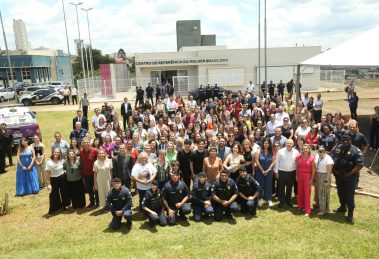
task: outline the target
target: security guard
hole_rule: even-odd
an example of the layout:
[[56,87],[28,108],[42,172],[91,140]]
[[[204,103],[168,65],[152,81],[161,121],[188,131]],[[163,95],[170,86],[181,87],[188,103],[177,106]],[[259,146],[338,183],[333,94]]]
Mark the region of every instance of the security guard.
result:
[[208,99],[212,97],[212,86],[211,88],[210,83],[208,83],[205,90],[206,92],[206,99]]
[[213,88],[213,97],[212,95],[213,98],[217,97],[218,99],[219,95],[219,90],[220,90],[218,85],[217,84],[216,82]]
[[230,213],[238,211],[238,205],[236,201],[238,194],[238,189],[234,181],[229,176],[227,170],[222,170],[219,179],[217,179],[213,185],[211,190],[212,194],[212,201],[213,199],[212,205],[214,209],[214,217],[216,221],[221,221],[223,218],[223,214],[225,211],[225,215],[229,218],[233,217]]
[[151,189],[146,192],[141,204],[142,209],[146,212],[147,216],[149,219],[149,226],[153,226],[158,223],[162,226],[166,226],[167,225],[167,221],[165,216],[164,213],[162,202],[162,194],[158,187],[158,182],[157,180],[153,180]]
[[206,97],[205,94],[205,90],[202,84],[200,84],[200,86],[198,90],[198,95],[200,102],[200,103],[204,101]]
[[6,163],[5,160],[5,156],[7,148],[7,141],[5,127],[6,127],[4,123],[0,124],[0,174],[1,174],[6,172],[5,167]]
[[121,227],[122,216],[127,220],[127,227],[130,229],[132,225],[131,217],[132,215],[131,206],[132,208],[132,196],[130,190],[124,186],[123,187],[120,178],[114,178],[112,182],[113,187],[108,193],[106,200],[106,206],[111,212],[113,216],[111,224],[112,229],[117,229]]
[[152,106],[153,104],[153,97],[154,89],[149,82],[148,85],[146,88],[146,99],[148,100],[150,99],[151,101]]
[[261,191],[261,188],[258,182],[254,179],[252,175],[248,175],[246,167],[242,166],[239,170],[239,177],[237,178],[237,182],[236,182],[239,193],[239,197],[237,198],[237,202],[240,206],[241,210],[242,213],[251,212],[252,217],[256,215],[256,211],[258,200],[258,196]]
[[355,206],[354,198],[355,192],[355,185],[358,171],[359,172],[364,164],[364,158],[363,154],[360,149],[353,145],[352,144],[352,139],[350,135],[344,134],[341,139],[343,143],[339,145],[332,151],[331,156],[334,160],[333,173],[335,175],[336,179],[337,190],[340,202],[340,207],[334,211],[343,213],[346,212],[346,206],[348,210],[348,215],[345,219],[349,222],[353,222],[353,214]]
[[213,208],[211,202],[211,184],[207,181],[205,172],[200,172],[198,175],[198,181],[195,182],[192,188],[192,192],[191,199],[194,217],[195,222],[200,222],[203,214],[207,215],[208,216],[214,213]]
[[139,106],[143,105],[144,101],[144,92],[142,88],[141,87],[140,85],[136,90],[136,95],[137,95],[136,97],[135,108],[137,108],[137,102]]
[[185,215],[189,214],[191,213],[191,209],[190,205],[187,201],[189,200],[189,190],[187,186],[183,181],[179,180],[180,176],[178,171],[172,171],[170,175],[170,181],[165,184],[162,191],[163,204],[165,209],[167,210],[168,216],[168,225],[176,225],[176,216],[178,211],[182,219],[186,219]]

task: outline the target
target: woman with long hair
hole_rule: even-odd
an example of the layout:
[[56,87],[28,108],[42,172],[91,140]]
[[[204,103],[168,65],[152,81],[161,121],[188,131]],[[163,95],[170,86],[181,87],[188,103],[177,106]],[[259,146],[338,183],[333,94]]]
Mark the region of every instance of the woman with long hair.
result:
[[29,194],[37,194],[40,189],[39,184],[38,173],[36,168],[35,163],[36,158],[34,149],[28,146],[27,139],[23,137],[20,140],[17,153],[17,158],[18,164],[17,162],[16,181],[16,195],[21,196]]
[[229,173],[231,178],[234,180],[235,180],[238,178],[238,174],[239,168],[241,165],[241,161],[245,160],[244,159],[243,156],[241,152],[241,146],[238,144],[234,144],[231,148],[232,152],[228,155],[224,161],[223,166]]
[[70,197],[71,202],[73,209],[80,209],[85,207],[85,195],[83,182],[83,178],[81,172],[82,167],[80,160],[77,156],[74,150],[70,149],[68,152],[68,157],[64,164],[64,167],[66,171],[67,185],[68,196]]
[[246,167],[247,171],[248,174],[253,175],[253,168],[255,160],[255,155],[252,149],[252,146],[248,138],[246,138],[246,139],[242,141],[242,152],[244,159],[245,163],[243,165]]
[[46,165],[45,164],[45,148],[44,144],[40,141],[40,139],[39,135],[35,135],[33,138],[34,142],[30,146],[34,149],[35,155],[35,163],[38,174],[40,188],[47,187],[47,183],[48,183],[45,170]]
[[311,153],[311,149],[308,144],[304,144],[302,150],[301,154],[297,158],[297,167],[296,171],[297,181],[297,198],[298,208],[304,210],[305,216],[309,216],[311,212],[311,188],[313,181],[314,183],[316,166],[315,164],[314,157]]
[[221,158],[217,156],[217,148],[213,146],[209,148],[209,156],[204,159],[203,164],[203,171],[207,176],[207,178],[210,183],[214,183],[219,176],[220,173],[222,169],[223,164]]
[[101,139],[97,138],[95,140],[94,138],[92,145],[91,146],[96,149],[98,150],[101,149],[100,140]]
[[316,150],[318,146],[318,141],[319,137],[318,130],[318,126],[319,125],[315,124],[311,127],[311,129],[306,136],[305,140],[306,144],[310,145],[310,146],[312,150]]
[[58,148],[54,149],[49,161],[46,164],[46,173],[48,177],[49,184],[48,189],[50,193],[49,196],[49,208],[48,215],[52,215],[55,212],[61,209],[63,211],[67,211],[67,208],[70,204],[70,200],[68,194],[66,177],[64,171],[64,160],[62,159],[61,150]]
[[72,137],[70,141],[70,145],[69,149],[73,150],[78,158],[80,155],[80,146],[77,139],[74,137],[73,138]]
[[115,144],[114,145],[114,141],[113,143],[110,135],[106,135],[104,139],[104,142],[101,147],[105,152],[108,158],[111,158],[111,152]]
[[255,157],[256,168],[255,169],[256,175],[255,173],[255,178],[261,186],[263,193],[259,194],[258,206],[262,206],[264,198],[268,202],[268,206],[271,207],[272,205],[273,176],[273,172],[272,170],[274,166],[275,162],[275,157],[273,153],[272,144],[269,138],[265,138],[262,142],[261,149],[257,153]]
[[112,129],[116,134],[118,137],[122,138],[123,136],[123,131],[121,127],[122,127],[120,123],[121,122],[113,122],[113,129]]
[[104,208],[106,204],[106,199],[107,195],[111,188],[112,172],[113,167],[112,160],[108,158],[104,150],[99,150],[98,154],[98,158],[95,162],[93,167],[94,175],[94,187],[97,192],[98,190],[99,202],[99,207]]
[[133,117],[131,117],[133,116],[129,117],[127,125],[125,130],[131,130],[133,133],[137,128],[137,126]]

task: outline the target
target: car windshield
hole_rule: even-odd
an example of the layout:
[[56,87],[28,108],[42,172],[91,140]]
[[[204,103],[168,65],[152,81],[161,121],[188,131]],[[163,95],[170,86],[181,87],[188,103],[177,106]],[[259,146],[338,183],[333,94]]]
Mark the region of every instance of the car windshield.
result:
[[30,113],[26,113],[24,114],[20,114],[4,115],[0,116],[0,123],[5,123],[9,128],[9,126],[13,126],[25,124],[30,124],[34,123],[34,119]]

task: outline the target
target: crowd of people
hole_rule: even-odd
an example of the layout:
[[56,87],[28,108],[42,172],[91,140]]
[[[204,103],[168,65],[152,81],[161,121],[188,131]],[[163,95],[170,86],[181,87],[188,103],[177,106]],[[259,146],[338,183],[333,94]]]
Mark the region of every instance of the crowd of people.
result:
[[[320,93],[314,98],[306,92],[296,108],[291,98],[294,88],[287,88],[288,93],[284,94],[284,83],[255,96],[254,87],[251,82],[244,91],[240,91],[234,99],[228,91],[220,98],[214,97],[196,101],[190,94],[187,101],[173,91],[164,95],[159,94],[153,104],[150,89],[146,100],[140,97],[134,108],[126,97],[121,105],[119,114],[108,102],[94,110],[94,115],[89,120],[80,108],[72,121],[72,129],[67,136],[69,141],[64,140],[60,132],[54,134],[55,141],[46,147],[36,135],[33,144],[29,146],[26,139],[21,139],[17,155],[16,193],[20,196],[37,192],[45,186],[49,191],[49,216],[60,210],[66,211],[71,205],[74,210],[86,207],[85,192],[89,197],[88,207],[98,207],[112,212],[112,228],[120,228],[123,216],[127,221],[127,225],[131,227],[132,189],[138,197],[138,206],[142,215],[146,216],[151,224],[174,225],[178,216],[183,219],[192,211],[195,222],[212,215],[217,222],[239,210],[255,217],[258,207],[266,206],[272,207],[277,199],[279,208],[293,207],[294,197],[298,207],[307,217],[313,212],[320,216],[330,212],[330,198],[331,176],[335,175],[340,205],[336,212],[349,212],[345,220],[353,222],[354,193],[359,181],[359,172],[363,165],[363,155],[369,147],[365,137],[359,130],[357,121],[347,115],[322,113],[323,103]],[[372,118],[377,131],[371,148],[378,148],[378,107],[374,107],[377,114]],[[312,200],[312,185],[314,190]]]

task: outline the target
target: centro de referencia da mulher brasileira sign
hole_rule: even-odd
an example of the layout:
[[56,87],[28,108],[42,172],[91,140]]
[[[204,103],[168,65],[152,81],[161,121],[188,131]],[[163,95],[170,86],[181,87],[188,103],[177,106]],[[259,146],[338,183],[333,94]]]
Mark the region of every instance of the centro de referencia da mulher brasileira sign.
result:
[[228,58],[195,58],[193,59],[173,59],[163,60],[143,61],[136,61],[136,66],[153,66],[172,65],[177,65],[188,64],[192,65],[205,64],[224,64],[228,62]]

